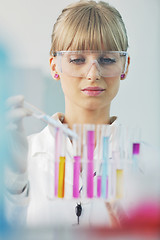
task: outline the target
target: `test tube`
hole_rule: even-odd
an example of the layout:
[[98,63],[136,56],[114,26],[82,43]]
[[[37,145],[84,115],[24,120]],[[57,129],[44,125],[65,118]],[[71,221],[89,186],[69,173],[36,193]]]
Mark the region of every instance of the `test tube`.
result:
[[79,192],[79,181],[81,166],[81,140],[82,128],[80,124],[74,124],[73,126],[73,130],[79,137],[77,139],[73,139],[73,155],[74,160],[73,165],[73,198],[79,198],[80,193]]
[[102,178],[99,174],[97,177],[97,198],[100,198],[101,196],[102,180]]
[[55,183],[54,190],[55,197],[59,196],[58,195],[58,185],[59,169],[59,165],[60,149],[60,130],[57,128],[55,128],[55,172],[54,170],[55,174],[54,175],[55,179]]
[[81,192],[81,196],[84,198],[88,197],[87,196],[87,149],[86,134],[86,124],[83,124],[82,127],[83,128],[82,131],[83,132],[82,139],[83,143],[82,148],[82,182],[83,186],[81,190],[82,190]]
[[116,198],[118,199],[122,199],[124,196],[124,173],[123,169],[117,169],[116,172]]
[[102,169],[102,131],[101,124],[98,124],[96,129],[97,139],[96,148],[97,146],[97,157],[96,162],[97,166],[96,170],[97,168],[97,172],[96,176],[97,175],[96,179],[97,181],[96,185],[97,193],[97,198],[100,198],[101,196],[102,180],[102,171],[101,173]]
[[114,153],[114,151],[112,151],[112,158],[110,162],[110,172],[108,185],[109,191],[109,198],[110,200],[114,200],[116,197],[116,159]]
[[109,165],[109,138],[110,132],[109,125],[102,125],[102,136],[103,152],[102,169],[102,197],[106,199],[107,197],[108,199],[108,183],[109,169],[108,171]]
[[125,149],[124,172],[124,197],[126,201],[129,197],[129,194],[131,190],[131,185],[132,169],[132,152],[131,135],[131,131],[130,133],[131,128],[129,126],[125,126],[125,132],[124,136],[125,140],[124,149]]
[[[94,194],[94,184],[93,180],[94,176],[94,154],[95,136],[95,125],[91,124],[85,124],[84,129],[83,143],[84,149],[84,156],[87,158],[83,160],[85,161],[87,166],[86,173],[87,174],[86,185],[87,185],[86,189],[87,195],[86,193],[87,198],[93,198]],[[86,145],[86,149],[85,147]]]
[[87,197],[89,198],[93,198],[93,185],[94,169],[94,155],[95,133],[93,128],[95,127],[91,127],[87,132],[87,157],[88,161],[87,166]]
[[140,143],[133,143],[133,148],[132,155],[133,153],[132,157],[133,155],[132,161],[133,159],[133,172],[135,172],[135,174],[138,170],[138,160],[140,152]]
[[59,165],[59,171],[58,188],[58,198],[64,198],[65,191],[64,187],[65,189],[65,169],[66,153],[66,135],[62,132],[61,128],[59,131],[61,144],[60,150]]
[[122,199],[124,196],[124,159],[125,155],[124,140],[124,129],[122,125],[118,125],[116,129],[113,141],[114,141],[113,153],[112,153],[114,160],[116,164],[116,198],[118,199]]
[[132,146],[132,163],[133,169],[132,167],[133,173],[137,173],[138,171],[139,160],[140,150],[140,128],[138,127],[136,127],[132,129],[133,133]]

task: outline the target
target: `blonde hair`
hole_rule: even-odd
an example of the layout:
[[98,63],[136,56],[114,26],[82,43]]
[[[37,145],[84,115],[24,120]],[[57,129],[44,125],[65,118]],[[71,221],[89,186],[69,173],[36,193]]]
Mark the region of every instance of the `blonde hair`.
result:
[[64,9],[58,18],[53,28],[52,37],[52,43],[51,47],[50,54],[53,55],[58,51],[75,50],[102,50],[127,51],[128,45],[128,39],[125,26],[121,16],[119,12],[113,7],[107,3],[102,1],[99,2],[83,0],[85,1],[79,1],[70,5]]

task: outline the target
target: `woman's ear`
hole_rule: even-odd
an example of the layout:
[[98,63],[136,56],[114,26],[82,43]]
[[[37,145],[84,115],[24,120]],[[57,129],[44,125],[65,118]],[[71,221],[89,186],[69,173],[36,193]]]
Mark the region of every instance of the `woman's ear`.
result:
[[130,55],[129,57],[128,55],[127,66],[126,70],[124,74],[121,74],[121,80],[124,80],[127,76],[129,68],[130,62]]
[[52,74],[53,79],[58,80],[60,80],[60,77],[56,70],[56,62],[55,57],[50,57],[49,61],[51,72],[51,76]]

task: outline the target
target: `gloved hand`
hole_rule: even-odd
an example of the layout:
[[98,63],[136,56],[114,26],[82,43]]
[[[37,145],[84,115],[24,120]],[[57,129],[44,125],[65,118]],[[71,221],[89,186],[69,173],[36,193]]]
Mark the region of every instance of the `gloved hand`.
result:
[[27,169],[27,160],[28,148],[28,144],[23,125],[23,121],[24,117],[29,116],[30,116],[30,113],[23,107],[24,97],[20,95],[8,98],[6,104],[8,109],[6,114],[7,122],[7,126],[8,146],[8,150],[10,157],[9,162],[9,166],[11,170],[19,174],[23,174]]

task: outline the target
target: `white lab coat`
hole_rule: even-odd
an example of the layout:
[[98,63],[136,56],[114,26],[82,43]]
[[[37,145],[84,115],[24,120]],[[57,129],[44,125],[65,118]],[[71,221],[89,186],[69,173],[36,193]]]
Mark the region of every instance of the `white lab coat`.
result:
[[[7,192],[7,217],[10,222],[17,220],[17,222],[26,223],[30,226],[49,225],[59,225],[59,224],[72,226],[77,223],[77,217],[75,213],[75,208],[79,200],[73,199],[72,196],[72,191],[73,163],[72,165],[73,157],[73,147],[69,138],[67,138],[66,168],[65,173],[65,199],[53,199],[51,195],[55,186],[53,185],[54,179],[53,169],[55,140],[54,137],[54,129],[50,126],[46,126],[40,133],[32,135],[28,137],[29,146],[28,163],[28,176],[29,182],[28,187],[21,195],[12,195]],[[108,225],[109,223],[108,215],[104,200],[100,199],[88,199],[81,201],[82,209],[82,213],[80,217],[80,225]],[[19,183],[17,181],[26,182],[27,174],[15,177],[15,185]],[[60,114],[58,113],[53,116],[58,122]],[[80,188],[82,185],[82,180],[80,180]],[[97,154],[95,148],[94,157]],[[113,121],[116,119],[113,116]],[[94,170],[96,171],[96,165]]]
[[[75,213],[75,208],[77,204],[77,200],[72,199],[72,187],[73,167],[72,163],[73,155],[73,147],[69,138],[67,138],[66,170],[65,175],[65,199],[52,199],[52,193],[54,188],[53,184],[54,180],[53,168],[54,150],[54,145],[55,141],[54,136],[54,131],[52,127],[46,126],[40,133],[29,136],[28,140],[29,142],[28,169],[28,176],[29,182],[28,186],[22,194],[18,195],[12,195],[7,192],[6,210],[7,214],[7,218],[10,222],[25,223],[29,226],[59,225],[59,224],[72,226],[77,223],[77,217]],[[81,199],[82,210],[82,214],[80,217],[80,225],[109,225],[109,219],[107,210],[103,199],[89,199],[85,200]],[[25,174],[16,178],[15,183],[19,181],[24,182],[27,178],[27,174]],[[59,121],[59,115],[58,113],[53,116]],[[113,127],[117,122],[117,120],[112,123]],[[97,153],[95,148],[94,154],[95,158]],[[97,170],[95,164],[95,172]],[[80,185],[82,185],[82,181],[80,181]]]
[[[52,199],[51,195],[54,190],[53,181],[54,183],[53,165],[55,140],[54,137],[54,130],[51,126],[47,126],[38,134],[33,135],[29,137],[29,162],[30,160],[29,169],[30,191],[30,203],[28,208],[27,221],[30,224],[62,224],[73,225],[77,223],[77,217],[75,213],[75,208],[79,200],[72,200],[73,178],[73,146],[69,138],[67,138],[66,166],[65,173],[65,199]],[[107,211],[104,200],[92,199],[85,200],[81,200],[82,210],[82,214],[80,217],[80,225],[88,224],[105,225],[109,224]],[[58,113],[54,115],[55,119],[59,121]],[[82,185],[82,180],[80,178],[80,189]],[[94,154],[95,158],[97,153],[95,148]],[[95,164],[95,172],[97,166]],[[115,120],[115,117],[112,118]]]

